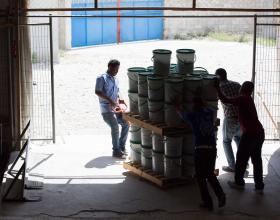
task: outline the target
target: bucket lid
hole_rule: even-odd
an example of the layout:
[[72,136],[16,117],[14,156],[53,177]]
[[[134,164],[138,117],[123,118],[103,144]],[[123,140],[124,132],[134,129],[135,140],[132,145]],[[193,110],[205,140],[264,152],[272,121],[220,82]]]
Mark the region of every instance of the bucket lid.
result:
[[189,77],[184,78],[184,80],[189,81],[198,81],[202,80],[202,77],[196,76],[189,76],[191,77],[187,76]]
[[177,68],[177,64],[171,64],[170,67],[170,69],[176,69]]
[[210,80],[216,79],[217,77],[217,76],[213,74],[210,74],[203,76],[203,79]]
[[148,76],[147,79],[150,80],[163,80],[164,78],[164,77],[157,75],[152,74]]
[[195,53],[195,50],[191,49],[177,49],[176,52],[179,53],[186,53],[190,54]]
[[146,70],[145,72],[141,72],[137,75],[140,76],[138,75],[142,76],[146,76],[153,75],[153,73],[149,71]]
[[147,71],[146,68],[142,67],[132,67],[127,69],[129,70],[127,71],[132,72],[146,72]]
[[168,83],[179,83],[183,82],[184,79],[179,77],[171,77],[173,78],[169,78],[165,79],[165,82]]
[[148,65],[147,70],[152,71],[154,70],[154,66],[149,66]]
[[157,49],[153,50],[153,53],[160,54],[171,54],[172,52],[172,51],[164,49]]

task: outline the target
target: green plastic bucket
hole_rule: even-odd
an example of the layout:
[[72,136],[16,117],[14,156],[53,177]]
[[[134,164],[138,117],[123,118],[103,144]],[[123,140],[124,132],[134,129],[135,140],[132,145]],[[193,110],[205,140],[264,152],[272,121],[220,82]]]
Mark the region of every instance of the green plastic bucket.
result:
[[152,169],[155,173],[159,174],[163,174],[164,172],[164,154],[162,153],[153,151],[152,154]]
[[128,69],[128,73],[127,73],[129,81],[129,91],[134,93],[138,93],[138,74],[142,72],[146,72],[146,68],[140,67],[132,67]]
[[153,50],[153,55],[152,60],[154,64],[154,74],[165,76],[169,74],[170,69],[170,65],[171,55],[172,51],[163,49],[155,49],[157,50]]
[[148,101],[148,97],[146,97],[138,96],[138,104],[139,114],[142,119],[149,119]]
[[179,74],[185,75],[189,74],[193,74],[194,65],[195,59],[196,61],[195,50],[191,49],[178,49],[177,51],[176,49],[177,57],[177,62],[178,70]]

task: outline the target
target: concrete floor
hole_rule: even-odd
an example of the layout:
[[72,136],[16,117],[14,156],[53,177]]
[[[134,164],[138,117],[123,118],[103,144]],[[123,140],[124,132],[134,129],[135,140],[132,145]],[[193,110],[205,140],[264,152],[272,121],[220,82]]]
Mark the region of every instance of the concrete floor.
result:
[[[44,174],[44,190],[31,191],[28,195],[41,196],[43,200],[39,202],[13,203],[6,202],[1,204],[0,215],[0,220],[9,219],[96,219],[180,219],[184,218],[193,219],[215,219],[219,217],[226,219],[280,219],[280,152],[278,144],[270,144],[266,143],[263,149],[264,173],[266,186],[264,195],[255,194],[252,176],[252,165],[249,171],[249,177],[245,179],[247,184],[244,193],[229,188],[226,181],[232,178],[231,174],[221,173],[219,179],[227,195],[227,204],[225,208],[221,209],[216,208],[213,213],[201,210],[197,207],[200,201],[197,186],[192,182],[188,185],[166,190],[162,190],[149,183],[129,174],[121,165],[123,161],[111,157],[110,136],[106,135],[94,136],[70,136],[58,140],[59,144],[45,146],[31,145],[30,159],[28,167],[30,179]],[[225,161],[222,148],[219,144],[218,151],[217,167],[221,168]]]

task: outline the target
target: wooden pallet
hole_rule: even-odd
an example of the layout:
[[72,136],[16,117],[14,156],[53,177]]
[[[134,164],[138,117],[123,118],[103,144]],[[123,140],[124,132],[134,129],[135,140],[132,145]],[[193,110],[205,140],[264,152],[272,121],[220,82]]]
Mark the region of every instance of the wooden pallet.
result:
[[140,177],[152,183],[157,185],[159,187],[164,189],[182,185],[190,184],[189,183],[194,179],[185,177],[174,179],[167,178],[162,175],[159,175],[148,169],[144,169],[141,165],[133,163],[134,162],[124,162],[123,165],[124,168],[130,171]]
[[160,135],[165,136],[177,134],[180,134],[191,133],[191,128],[186,127],[186,126],[183,122],[181,126],[176,127],[172,127],[168,126],[164,123],[156,123],[149,120],[142,119],[139,115],[135,115],[130,113],[122,113],[123,115],[123,119],[128,121],[140,127],[142,127],[151,130],[155,133]]

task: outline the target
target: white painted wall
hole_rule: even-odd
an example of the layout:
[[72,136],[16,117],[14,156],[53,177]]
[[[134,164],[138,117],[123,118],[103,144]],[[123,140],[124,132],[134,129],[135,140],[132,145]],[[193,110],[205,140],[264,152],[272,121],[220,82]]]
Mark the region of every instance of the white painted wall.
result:
[[[210,31],[221,32],[244,33],[253,33],[253,19],[241,18],[237,19],[229,18],[220,19],[208,18],[204,19],[198,18],[190,18],[180,19],[166,18],[164,24],[164,37],[167,39],[172,39],[178,37],[184,38],[188,36],[197,35],[201,35],[209,33]],[[273,8],[279,5],[277,0],[210,0],[197,0],[197,7],[237,8]],[[246,14],[255,14],[253,13],[247,13],[220,12],[187,12],[165,11],[165,15],[229,15],[233,14],[237,15]],[[192,7],[192,0],[165,0],[165,7]]]

